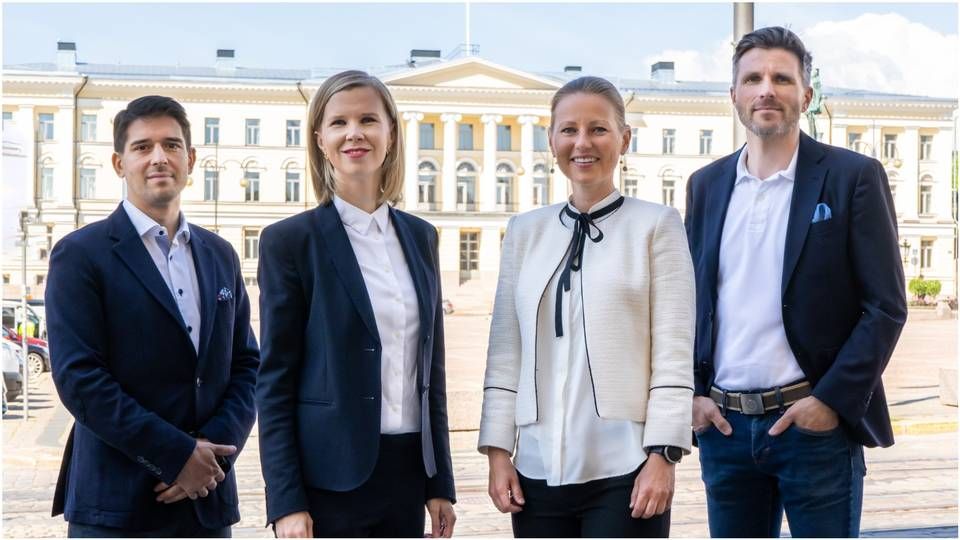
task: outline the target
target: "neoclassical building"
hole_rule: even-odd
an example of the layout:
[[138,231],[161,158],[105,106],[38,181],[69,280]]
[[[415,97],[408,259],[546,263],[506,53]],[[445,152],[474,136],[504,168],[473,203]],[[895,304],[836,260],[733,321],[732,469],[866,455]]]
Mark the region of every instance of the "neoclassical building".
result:
[[[330,71],[254,69],[237,66],[233,50],[219,50],[209,67],[111,65],[78,63],[75,43],[60,43],[56,63],[3,66],[3,99],[5,234],[9,234],[10,209],[25,208],[35,216],[27,258],[27,278],[33,296],[41,296],[51,247],[62,236],[113,211],[126,192],[111,166],[113,116],[132,99],[147,94],[164,94],[178,99],[187,109],[198,160],[182,199],[189,221],[214,230],[232,243],[240,256],[248,286],[255,286],[260,230],[274,222],[315,205],[306,159],[306,117],[308,101]],[[575,65],[556,73],[529,73],[470,55],[441,60],[437,51],[413,51],[406,64],[374,73],[388,85],[401,111],[406,148],[406,180],[401,207],[431,221],[439,231],[444,294],[458,310],[484,312],[490,308],[497,277],[501,241],[510,216],[568,198],[569,183],[554,165],[547,141],[550,97],[564,82],[582,74]],[[954,290],[956,277],[955,223],[951,216],[951,167],[956,146],[957,100],[826,87],[827,110],[816,119],[820,139],[877,157],[886,166],[896,203],[907,279],[919,274],[942,281],[944,294]],[[735,150],[735,122],[726,82],[687,82],[674,80],[672,62],[652,65],[650,79],[609,78],[621,89],[634,137],[617,180],[624,194],[684,209],[685,182],[693,171]],[[21,250],[5,240],[2,272],[6,296],[19,292]]]

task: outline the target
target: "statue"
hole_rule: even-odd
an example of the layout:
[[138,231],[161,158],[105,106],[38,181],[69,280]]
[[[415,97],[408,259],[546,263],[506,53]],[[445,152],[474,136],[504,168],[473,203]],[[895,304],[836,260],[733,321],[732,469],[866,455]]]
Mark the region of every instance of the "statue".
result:
[[813,69],[812,81],[813,95],[810,103],[805,111],[809,124],[809,135],[815,139],[819,138],[815,118],[816,115],[820,114],[823,108],[824,97],[822,93],[819,69]]

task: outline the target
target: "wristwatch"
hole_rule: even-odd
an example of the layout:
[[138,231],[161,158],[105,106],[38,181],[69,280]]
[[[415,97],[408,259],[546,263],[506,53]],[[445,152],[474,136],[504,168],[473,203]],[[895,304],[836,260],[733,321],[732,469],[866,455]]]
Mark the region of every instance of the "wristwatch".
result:
[[674,446],[664,446],[654,446],[646,448],[648,454],[653,453],[660,454],[669,464],[678,464],[681,460],[683,456],[683,452],[682,448]]

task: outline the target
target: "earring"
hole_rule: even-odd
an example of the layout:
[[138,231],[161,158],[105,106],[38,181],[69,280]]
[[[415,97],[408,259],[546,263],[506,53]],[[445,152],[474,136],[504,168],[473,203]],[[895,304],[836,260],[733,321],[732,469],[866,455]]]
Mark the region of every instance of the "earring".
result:
[[623,158],[622,156],[620,159],[621,170],[625,173],[628,170]]
[[549,173],[552,174],[555,172],[555,168],[554,165],[556,161],[556,156],[552,156],[553,160],[553,162],[551,165]]

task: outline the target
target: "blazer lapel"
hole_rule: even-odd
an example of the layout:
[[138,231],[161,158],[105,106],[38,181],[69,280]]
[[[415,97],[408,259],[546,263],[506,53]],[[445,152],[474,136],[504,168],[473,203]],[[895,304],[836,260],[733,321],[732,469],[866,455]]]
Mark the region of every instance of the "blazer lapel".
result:
[[200,235],[196,233],[197,226],[191,225],[191,249],[197,274],[201,306],[201,322],[198,355],[200,359],[204,358],[215,324],[217,297],[217,281],[218,272],[217,263],[210,247]]
[[110,222],[110,236],[118,241],[113,248],[118,257],[125,263],[134,275],[165,310],[183,329],[186,334],[185,324],[175,303],[174,299],[155,264],[151,258],[135,228],[121,205],[109,218]]
[[739,151],[728,157],[716,180],[711,181],[709,188],[711,193],[707,200],[706,219],[705,228],[707,236],[704,247],[708,270],[707,275],[711,281],[712,299],[715,303],[717,292],[717,278],[719,267],[719,255],[722,232],[729,203],[736,180],[736,165],[744,146]]
[[[391,207],[389,211],[391,219],[398,236],[414,285],[418,301],[420,328],[420,351],[427,342],[423,338],[431,333],[434,323],[433,318],[436,286],[430,287],[430,280],[424,267],[424,261],[418,248],[416,240],[404,217]],[[428,362],[423,362],[424,355],[418,354],[418,380],[422,386],[428,383],[430,375],[430,366]]]
[[340,217],[332,202],[316,208],[315,215],[321,241],[326,243],[334,267],[339,278],[345,287],[361,318],[373,337],[379,342],[380,338],[372,308],[359,265]]
[[785,293],[803,247],[826,176],[826,168],[820,163],[825,153],[814,140],[801,133],[800,138],[798,158],[785,242],[781,294]]

